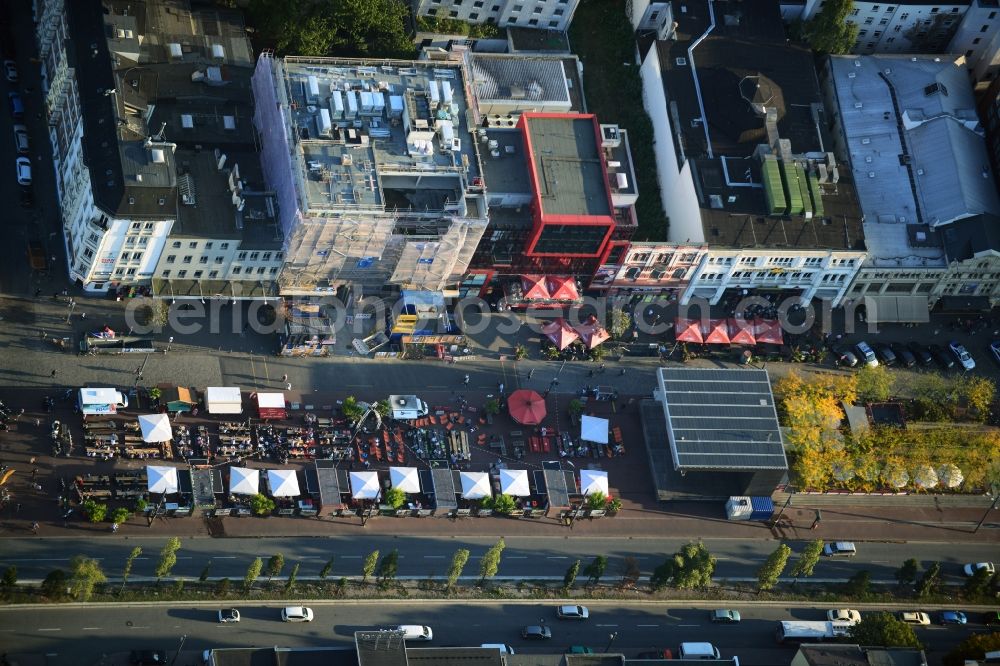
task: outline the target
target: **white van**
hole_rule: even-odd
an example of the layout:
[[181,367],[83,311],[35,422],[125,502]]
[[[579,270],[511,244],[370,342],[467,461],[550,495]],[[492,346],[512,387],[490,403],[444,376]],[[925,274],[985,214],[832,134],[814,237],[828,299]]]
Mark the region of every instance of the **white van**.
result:
[[706,642],[686,642],[680,644],[679,655],[679,659],[721,659],[720,651],[710,643]]
[[431,641],[433,638],[433,633],[431,628],[427,626],[415,625],[399,625],[395,630],[402,631],[404,640],[421,641]]
[[428,405],[414,395],[390,395],[389,398],[392,418],[398,420],[412,420],[426,416],[429,412]]
[[129,404],[126,396],[118,390],[111,388],[84,388],[79,390],[78,405],[83,415],[116,414],[119,410],[128,408]]
[[824,545],[823,554],[829,557],[854,557],[857,551],[855,545],[851,542],[834,542]]
[[507,654],[512,655],[516,654],[514,649],[512,646],[504,644],[485,643],[480,646],[482,648],[498,649],[502,654]]

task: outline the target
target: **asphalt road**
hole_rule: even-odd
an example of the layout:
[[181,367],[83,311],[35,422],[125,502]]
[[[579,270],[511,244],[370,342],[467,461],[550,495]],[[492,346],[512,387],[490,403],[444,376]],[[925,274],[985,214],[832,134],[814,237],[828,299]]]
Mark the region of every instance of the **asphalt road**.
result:
[[[309,602],[317,619],[309,624],[281,624],[276,604],[238,605],[243,620],[238,624],[218,625],[215,607],[204,605],[171,608],[162,606],[88,608],[44,607],[0,609],[0,640],[10,654],[33,652],[46,654],[49,666],[93,664],[103,655],[157,647],[173,652],[179,647],[181,635],[186,637],[181,665],[192,663],[202,649],[250,646],[352,647],[354,631],[403,623],[426,624],[434,630],[433,646],[469,646],[487,642],[508,643],[520,652],[560,652],[572,645],[587,645],[599,653],[606,649],[632,656],[643,650],[675,648],[681,641],[707,641],[717,645],[724,656],[738,656],[743,665],[764,666],[788,664],[796,649],[774,643],[775,621],[787,619],[824,620],[825,608],[729,604],[740,611],[744,619],[739,625],[719,626],[708,622],[708,605],[636,604],[614,602],[588,604],[592,614],[588,621],[557,621],[553,605],[530,603],[424,603],[418,612],[408,603],[362,602]],[[936,665],[947,651],[981,626],[972,624],[960,628],[922,627],[916,631],[928,650],[929,663]],[[543,621],[552,627],[553,639],[545,642],[525,642],[519,637],[520,626]]]
[[[184,538],[173,575],[198,578],[206,564],[211,561],[210,577],[241,578],[254,557],[267,558],[280,550],[289,569],[295,561],[301,563],[300,577],[315,576],[330,558],[334,558],[333,576],[360,576],[363,557],[376,548],[383,554],[397,547],[400,553],[399,576],[420,578],[444,576],[456,548],[466,547],[472,552],[465,573],[471,577],[478,571],[479,559],[496,538],[407,537],[403,538],[369,535],[362,539],[347,537],[320,538],[242,539]],[[561,579],[568,566],[579,557],[585,566],[596,554],[609,557],[608,579],[618,576],[623,557],[635,557],[645,576],[688,540],[682,539],[638,538],[620,539],[545,537],[508,537],[498,576],[515,580],[527,577]],[[117,577],[128,554],[138,544],[144,551],[135,564],[132,577],[151,576],[165,539],[117,539],[5,539],[0,568],[16,564],[20,580],[40,580],[52,569],[66,567],[70,558],[80,553],[100,560],[107,575]],[[996,547],[988,545],[954,544],[944,552],[940,543],[906,543],[858,542],[858,556],[852,559],[822,560],[815,569],[815,580],[843,581],[862,569],[868,570],[874,580],[893,580],[893,574],[904,560],[913,556],[925,566],[941,560],[945,578],[957,582],[962,578],[961,566],[967,562],[995,559]],[[713,539],[706,542],[711,552],[717,556],[716,579],[754,578],[756,570],[775,547],[773,540]],[[800,552],[803,544],[792,542],[793,551]]]

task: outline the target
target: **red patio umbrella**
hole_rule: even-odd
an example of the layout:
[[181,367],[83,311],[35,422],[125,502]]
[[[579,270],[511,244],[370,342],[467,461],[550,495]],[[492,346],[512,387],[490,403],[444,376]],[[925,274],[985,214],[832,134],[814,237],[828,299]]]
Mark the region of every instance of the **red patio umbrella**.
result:
[[573,277],[569,276],[550,276],[547,280],[548,290],[553,300],[575,301],[579,299],[579,294]]
[[757,343],[763,343],[781,345],[784,343],[783,334],[780,321],[776,320],[760,320],[754,324],[754,333]]
[[536,275],[522,275],[522,281],[523,299],[528,300],[540,300],[549,299],[550,295],[545,283],[544,276]]
[[522,389],[512,392],[508,399],[508,407],[510,416],[517,422],[523,425],[538,425],[545,418],[547,411],[544,398],[536,392],[528,389]]
[[592,315],[586,323],[575,327],[576,332],[580,335],[587,349],[593,349],[610,338],[610,334],[600,324],[596,318]]
[[701,329],[699,320],[677,318],[675,321],[675,338],[677,342],[704,343],[704,338]]
[[709,323],[707,336],[705,338],[705,343],[710,344],[730,344],[730,339],[728,331],[728,326],[726,320],[722,319],[711,319]]
[[730,318],[728,321],[730,340],[731,344],[742,345],[756,345],[756,340],[753,334],[753,326],[751,322],[741,319]]
[[573,342],[579,338],[579,334],[573,330],[565,320],[560,317],[545,324],[541,330],[553,343],[559,350],[563,350]]

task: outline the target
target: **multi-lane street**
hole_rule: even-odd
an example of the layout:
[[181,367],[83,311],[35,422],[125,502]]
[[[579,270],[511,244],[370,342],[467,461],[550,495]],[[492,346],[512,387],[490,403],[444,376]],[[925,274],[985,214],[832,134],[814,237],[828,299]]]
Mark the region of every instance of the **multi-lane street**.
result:
[[[444,575],[456,548],[468,548],[472,554],[465,573],[475,576],[481,555],[495,542],[497,538],[408,537],[404,539],[367,534],[364,539],[346,537],[328,538],[234,539],[184,538],[173,575],[196,578],[211,561],[210,577],[241,578],[253,559],[281,552],[288,565],[301,562],[300,576],[315,576],[332,556],[334,562],[333,576],[360,576],[363,557],[377,549],[384,553],[399,549],[399,576],[421,578]],[[585,564],[597,554],[609,557],[608,578],[619,576],[619,566],[624,557],[636,557],[644,576],[689,540],[685,539],[637,538],[621,539],[543,537],[508,537],[499,573],[500,579],[547,578],[561,579],[567,567],[578,557]],[[0,559],[0,568],[16,564],[21,580],[40,579],[53,569],[66,567],[71,557],[80,554],[99,559],[107,575],[116,577],[132,547],[141,546],[144,552],[133,568],[133,577],[151,576],[165,538],[92,539],[66,538],[55,540],[35,539],[6,539]],[[914,557],[924,566],[940,560],[946,580],[959,581],[964,563],[995,559],[995,545],[956,544],[944,550],[939,543],[858,542],[858,555],[850,559],[823,559],[815,569],[815,580],[844,580],[860,570],[868,570],[874,580],[892,580],[895,571],[906,558]],[[711,539],[705,542],[717,558],[716,579],[754,578],[757,569],[776,545],[771,540]],[[800,551],[803,544],[792,542],[793,551]]]
[[[573,645],[584,645],[600,653],[606,649],[632,656],[641,651],[666,648],[675,650],[681,641],[707,641],[717,645],[724,656],[738,656],[748,666],[788,664],[795,648],[774,643],[776,621],[791,619],[824,620],[825,608],[778,604],[720,604],[740,610],[744,620],[738,625],[719,626],[708,622],[709,605],[682,603],[632,603],[615,601],[588,603],[592,615],[588,621],[560,621],[555,617],[554,604],[519,603],[420,602],[418,610],[413,603],[359,602],[307,602],[315,614],[315,622],[303,624],[280,623],[278,604],[256,603],[238,605],[243,620],[237,624],[219,625],[216,620],[217,606],[195,604],[92,608],[38,607],[0,610],[0,641],[10,653],[36,652],[49,655],[50,666],[93,664],[103,655],[145,648],[176,650],[185,635],[183,664],[191,663],[201,650],[213,647],[268,646],[352,646],[354,631],[403,623],[426,624],[434,630],[434,646],[464,646],[503,642],[525,652],[560,652]],[[942,656],[970,633],[984,629],[972,623],[964,627],[920,627],[916,631],[928,650],[929,663],[939,664]],[[525,642],[519,636],[521,626],[543,621],[552,628],[553,640]]]

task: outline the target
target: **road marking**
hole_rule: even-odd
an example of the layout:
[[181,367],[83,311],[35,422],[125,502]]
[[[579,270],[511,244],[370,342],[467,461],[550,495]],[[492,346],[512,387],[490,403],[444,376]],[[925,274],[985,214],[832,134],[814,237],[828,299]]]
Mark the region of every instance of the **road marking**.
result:
[[58,653],[46,653],[45,657],[54,657],[58,656]]
[[656,628],[660,625],[654,624],[640,624],[636,627],[643,628]]
[[61,628],[39,628],[38,631],[43,632],[48,632],[61,631]]
[[358,555],[343,555],[339,557],[342,559],[361,559],[362,556]]
[[695,624],[679,624],[675,626],[682,627],[698,627],[701,625]]
[[130,626],[130,629],[149,629],[152,627],[148,626],[136,626],[132,625],[134,626]]
[[872,563],[887,564],[889,563],[889,561],[882,561],[874,560],[870,562]]
[[616,624],[597,624],[594,626],[601,627],[616,627],[620,625]]
[[568,559],[568,557],[566,556],[548,556],[547,559]]
[[100,630],[103,628],[99,627],[83,627],[82,630]]
[[[211,558],[209,559],[236,559],[236,556],[216,556]],[[300,558],[303,559],[313,559],[311,558]]]
[[503,559],[528,559],[528,557],[526,556],[508,556]]
[[423,556],[426,559],[443,559],[447,556],[441,555],[427,555]]

